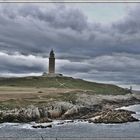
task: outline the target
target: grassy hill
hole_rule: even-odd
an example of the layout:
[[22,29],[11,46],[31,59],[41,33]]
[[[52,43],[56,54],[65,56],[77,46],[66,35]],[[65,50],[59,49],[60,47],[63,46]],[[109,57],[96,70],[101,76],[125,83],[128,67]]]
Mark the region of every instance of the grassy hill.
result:
[[56,77],[52,78],[48,77],[24,77],[20,78],[0,78],[0,109],[11,109],[19,107],[24,107],[30,105],[42,106],[55,101],[64,101],[69,102],[76,103],[78,98],[85,94],[88,96],[94,96],[91,98],[95,98],[96,94],[107,95],[123,95],[129,92],[127,90],[119,87],[115,85],[98,83],[85,81],[81,79],[76,79],[69,77]]
[[129,92],[125,89],[119,87],[115,85],[108,84],[104,84],[92,82],[90,82],[80,79],[75,79],[71,77],[37,77],[33,76],[31,77],[13,78],[0,78],[0,86],[20,87],[25,87],[48,88],[58,88],[73,89],[86,90],[90,90],[93,92],[91,93],[102,94],[125,94]]

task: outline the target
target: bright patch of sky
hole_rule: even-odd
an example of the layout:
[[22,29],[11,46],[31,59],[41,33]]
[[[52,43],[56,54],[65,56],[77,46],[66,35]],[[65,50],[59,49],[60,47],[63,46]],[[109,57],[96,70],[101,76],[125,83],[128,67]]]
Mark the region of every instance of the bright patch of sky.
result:
[[129,10],[135,7],[136,5],[136,3],[90,3],[84,4],[86,3],[82,4],[83,3],[79,4],[73,4],[73,7],[77,7],[82,10],[84,14],[88,17],[88,21],[91,22],[95,22],[99,23],[98,22],[102,24],[109,24],[113,22],[115,22],[119,20],[121,20],[126,16],[127,16]]

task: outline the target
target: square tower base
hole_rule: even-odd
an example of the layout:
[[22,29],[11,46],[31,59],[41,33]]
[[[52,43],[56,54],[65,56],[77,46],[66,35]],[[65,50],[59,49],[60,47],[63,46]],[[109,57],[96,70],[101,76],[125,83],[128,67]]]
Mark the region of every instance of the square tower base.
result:
[[41,75],[44,77],[63,77],[63,75],[59,73],[47,73],[45,72]]

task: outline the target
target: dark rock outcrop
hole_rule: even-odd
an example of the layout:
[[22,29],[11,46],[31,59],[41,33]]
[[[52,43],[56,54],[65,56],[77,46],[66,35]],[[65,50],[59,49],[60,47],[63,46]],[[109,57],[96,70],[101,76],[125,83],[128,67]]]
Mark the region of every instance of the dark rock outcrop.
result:
[[31,127],[36,128],[52,128],[52,127],[51,123],[50,125],[34,125]]

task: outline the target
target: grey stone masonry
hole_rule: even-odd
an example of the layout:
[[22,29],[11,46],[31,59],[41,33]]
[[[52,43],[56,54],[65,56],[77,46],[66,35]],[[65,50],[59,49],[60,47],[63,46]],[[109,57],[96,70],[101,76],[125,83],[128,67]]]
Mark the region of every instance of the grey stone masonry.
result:
[[53,50],[51,50],[49,58],[49,74],[54,73],[55,73],[55,55]]

